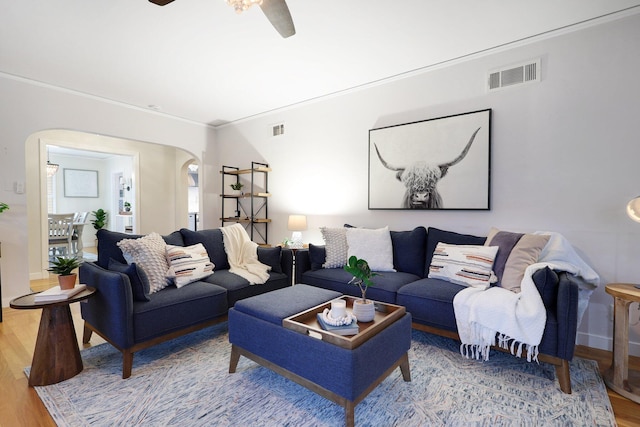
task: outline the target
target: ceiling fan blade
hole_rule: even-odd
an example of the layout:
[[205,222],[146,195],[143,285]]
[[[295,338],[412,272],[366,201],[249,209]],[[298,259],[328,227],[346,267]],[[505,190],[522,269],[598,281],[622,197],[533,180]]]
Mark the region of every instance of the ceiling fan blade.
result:
[[264,14],[274,27],[280,34],[284,38],[290,37],[296,33],[293,21],[288,7],[285,0],[263,0],[263,2],[260,6]]
[[175,0],[149,0],[150,2],[160,6],[164,6],[170,3]]

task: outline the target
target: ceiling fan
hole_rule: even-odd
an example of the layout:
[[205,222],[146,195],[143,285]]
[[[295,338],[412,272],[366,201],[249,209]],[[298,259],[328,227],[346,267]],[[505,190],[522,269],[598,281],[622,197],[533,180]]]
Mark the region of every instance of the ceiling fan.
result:
[[[284,39],[295,34],[295,27],[289,10],[285,0],[263,0],[251,2],[259,4],[261,9],[267,18]],[[149,0],[150,2],[160,6],[164,6],[175,0]],[[227,0],[229,4],[233,5],[235,2]],[[242,11],[243,9],[236,8],[236,10]]]

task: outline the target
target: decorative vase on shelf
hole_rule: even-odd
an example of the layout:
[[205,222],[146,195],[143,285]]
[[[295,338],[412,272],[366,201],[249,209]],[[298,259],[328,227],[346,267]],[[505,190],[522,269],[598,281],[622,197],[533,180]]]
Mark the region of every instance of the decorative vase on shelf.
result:
[[361,300],[355,300],[353,306],[353,313],[358,321],[359,322],[370,322],[374,320],[375,316],[375,307],[373,301],[369,300],[365,302]]

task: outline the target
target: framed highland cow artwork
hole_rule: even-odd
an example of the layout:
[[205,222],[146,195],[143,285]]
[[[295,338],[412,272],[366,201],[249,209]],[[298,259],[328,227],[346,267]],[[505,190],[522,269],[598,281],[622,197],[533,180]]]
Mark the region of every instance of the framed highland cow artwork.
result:
[[369,130],[369,209],[466,210],[490,210],[490,140],[491,108],[467,113]]

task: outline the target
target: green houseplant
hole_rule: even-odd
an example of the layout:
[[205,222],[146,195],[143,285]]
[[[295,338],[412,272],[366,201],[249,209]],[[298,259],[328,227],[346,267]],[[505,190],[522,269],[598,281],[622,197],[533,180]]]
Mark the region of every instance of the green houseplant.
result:
[[233,191],[232,192],[233,195],[238,195],[242,194],[242,187],[244,186],[241,182],[231,183],[230,185]]
[[81,261],[74,257],[56,257],[56,259],[51,262],[51,267],[48,271],[52,272],[58,275],[58,281],[61,289],[70,289],[74,287],[76,282],[77,274],[72,271],[80,266]]
[[0,202],[0,213],[4,212],[4,211],[9,209],[9,207],[6,203],[2,202]]
[[369,286],[373,286],[372,278],[381,274],[371,271],[371,270],[366,260],[357,258],[356,256],[351,256],[349,259],[347,264],[342,268],[354,277],[347,283],[356,285],[360,288],[362,299],[354,301],[353,310],[356,317],[359,321],[368,322],[373,320],[375,316],[375,308],[373,302],[366,299],[366,292]]
[[90,221],[91,222],[96,230],[99,230],[103,228],[107,223],[107,212],[103,209],[101,208],[95,211],[92,211],[92,215],[93,215],[95,219]]

